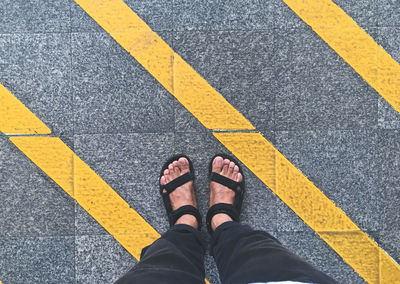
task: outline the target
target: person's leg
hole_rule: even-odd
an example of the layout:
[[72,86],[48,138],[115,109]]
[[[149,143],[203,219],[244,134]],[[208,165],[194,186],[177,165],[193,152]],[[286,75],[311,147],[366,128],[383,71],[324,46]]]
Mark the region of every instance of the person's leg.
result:
[[[225,213],[223,206],[222,209],[209,220],[208,219],[209,226],[212,236],[212,242],[211,251],[217,264],[222,283],[244,283],[278,281],[295,281],[309,283],[336,283],[335,281],[283,247],[276,239],[267,233],[262,231],[256,231],[247,226],[237,223],[239,214],[236,209],[227,209]],[[223,160],[220,156],[212,161],[212,171],[232,180],[239,184],[243,177],[238,166],[233,162],[228,159]],[[215,204],[233,204],[238,201],[235,199],[235,192],[227,187],[215,181],[210,181],[210,208]],[[214,211],[210,209],[208,213]],[[243,189],[237,188],[239,191]],[[241,208],[237,206],[234,208]]]
[[216,261],[219,270],[222,283],[246,283],[257,282],[280,281],[295,281],[307,283],[336,283],[335,281],[309,264],[305,261],[282,246],[279,241],[267,233],[262,231],[256,231],[245,225],[232,221],[228,221],[218,226],[212,236],[212,253]]
[[120,279],[116,282],[117,284],[130,283],[204,283],[205,272],[204,271],[204,257],[205,249],[202,243],[199,231],[191,226],[183,224],[179,224],[172,227],[160,238],[151,245],[142,249],[141,259],[139,263]]
[[160,192],[164,200],[168,215],[171,227],[161,238],[157,240],[151,245],[143,249],[140,262],[131,270],[119,280],[116,283],[120,284],[125,283],[204,283],[204,277],[205,275],[203,262],[205,250],[200,238],[200,233],[198,229],[201,224],[201,218],[198,212],[193,183],[194,175],[193,167],[190,160],[186,157],[177,158],[173,157],[164,165],[160,179]]

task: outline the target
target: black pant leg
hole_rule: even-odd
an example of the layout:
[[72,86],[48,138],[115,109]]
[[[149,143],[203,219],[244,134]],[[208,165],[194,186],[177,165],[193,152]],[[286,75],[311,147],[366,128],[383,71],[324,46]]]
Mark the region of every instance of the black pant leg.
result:
[[318,270],[299,257],[292,253],[281,245],[280,242],[266,232],[253,230],[248,226],[240,224],[236,222],[226,222],[218,227],[212,236],[212,244],[211,251],[216,261],[222,283],[249,283],[254,282],[285,281],[289,280],[308,283],[336,283],[333,279]]
[[151,245],[143,248],[140,262],[136,265],[120,279],[116,282],[117,284],[138,283],[154,283],[158,284],[167,283],[204,283],[205,272],[204,269],[204,257],[205,249],[200,236],[200,232],[192,227],[187,225],[180,224],[172,227],[163,235]]

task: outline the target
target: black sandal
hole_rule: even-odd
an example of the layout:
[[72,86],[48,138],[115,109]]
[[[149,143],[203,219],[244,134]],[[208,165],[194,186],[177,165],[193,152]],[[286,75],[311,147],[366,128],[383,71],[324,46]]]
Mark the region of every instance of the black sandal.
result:
[[[245,188],[245,181],[243,172],[239,164],[232,156],[225,154],[216,154],[211,160],[209,166],[209,182],[213,181],[221,184],[227,187],[235,192],[235,198],[233,204],[222,203],[218,203],[209,208],[207,213],[206,220],[207,228],[210,233],[212,232],[211,225],[211,221],[214,215],[221,213],[224,213],[230,216],[234,221],[239,222],[239,218],[242,206],[244,196]],[[239,171],[242,175],[242,181],[238,182],[221,175],[217,173],[212,172],[212,167],[214,159],[219,156],[224,159],[228,159],[233,162],[239,167]],[[241,188],[238,190],[237,188]]]
[[[202,219],[198,209],[191,205],[184,205],[173,212],[169,194],[172,192],[178,187],[190,181],[195,179],[193,165],[191,161],[187,156],[183,155],[175,155],[167,160],[164,164],[161,171],[160,175],[159,180],[160,193],[163,199],[164,205],[167,212],[169,222],[171,227],[173,226],[180,217],[186,214],[192,215],[197,219],[198,225],[198,229],[200,230],[202,223]],[[187,159],[189,163],[189,167],[190,171],[180,176],[168,183],[163,186],[160,181],[162,176],[164,175],[164,172],[173,161],[177,161],[181,156]],[[165,188],[166,192],[163,192]]]

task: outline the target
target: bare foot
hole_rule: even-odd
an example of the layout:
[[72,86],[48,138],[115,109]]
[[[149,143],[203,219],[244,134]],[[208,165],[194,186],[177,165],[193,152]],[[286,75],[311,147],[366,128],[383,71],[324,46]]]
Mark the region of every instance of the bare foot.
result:
[[[194,191],[193,182],[194,181],[190,181],[177,188],[169,194],[170,202],[171,200],[172,209],[175,210],[185,205],[191,205],[197,208],[197,204]],[[190,171],[188,159],[181,157],[176,161],[172,162],[164,172],[164,175],[161,177],[160,182],[163,186],[178,177]],[[198,227],[198,223],[195,217],[189,214],[185,214],[178,219],[175,224],[184,224],[189,225],[197,229]],[[163,192],[166,192],[165,188]]]
[[[239,171],[239,167],[233,162],[228,159],[224,159],[218,156],[213,160],[212,167],[212,171],[219,174],[236,181],[237,182],[242,182],[242,176]],[[209,205],[210,207],[218,203],[224,203],[233,204],[234,202],[235,192],[225,186],[211,180],[210,185],[210,200]],[[214,215],[211,221],[211,227],[213,231],[220,225],[228,221],[232,221],[232,219],[229,215],[222,213]]]

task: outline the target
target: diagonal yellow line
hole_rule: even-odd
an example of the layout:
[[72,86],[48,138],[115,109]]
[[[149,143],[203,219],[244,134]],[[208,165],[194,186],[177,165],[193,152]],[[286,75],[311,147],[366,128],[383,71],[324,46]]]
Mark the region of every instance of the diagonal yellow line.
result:
[[[160,236],[137,212],[133,209],[100,177],[57,137],[41,136],[14,136],[9,139],[29,158],[73,198],[113,236],[130,253],[139,260],[142,247],[150,244]],[[0,83],[0,114],[1,120],[0,131],[6,134],[21,134],[25,135],[34,134],[46,134],[51,133],[50,129],[31,112]]]
[[74,199],[118,241],[120,242],[123,247],[137,259],[139,259],[142,248],[150,244],[160,236],[135,210],[134,210],[102,179],[69,148],[58,137],[34,136],[24,136],[22,137],[11,137],[10,140],[28,157]]
[[313,30],[336,52],[371,86],[386,100],[391,104],[394,109],[400,112],[400,65],[379,45],[350,17],[339,7],[330,0],[283,0],[302,20],[312,27]]
[[[363,232],[330,200],[259,133],[244,133],[238,132],[228,133],[214,132],[215,136],[289,206],[313,229],[351,266],[367,281],[373,283],[390,283],[394,279],[400,279],[400,266]],[[122,0],[75,0],[79,5],[173,95],[206,127],[215,130],[232,130],[253,129],[246,119],[239,113],[231,106],[199,75],[132,11]],[[229,123],[233,117],[234,124]],[[388,275],[382,275],[384,270]]]
[[126,5],[122,0],[117,1],[111,0],[78,0],[77,3],[87,12],[122,46],[136,59],[170,92],[188,109],[197,117],[204,126],[210,129],[230,129],[251,130],[255,127],[231,105],[176,53],[142,20],[131,10]]
[[50,134],[51,130],[28,109],[15,97],[0,83],[0,131],[7,134]]

